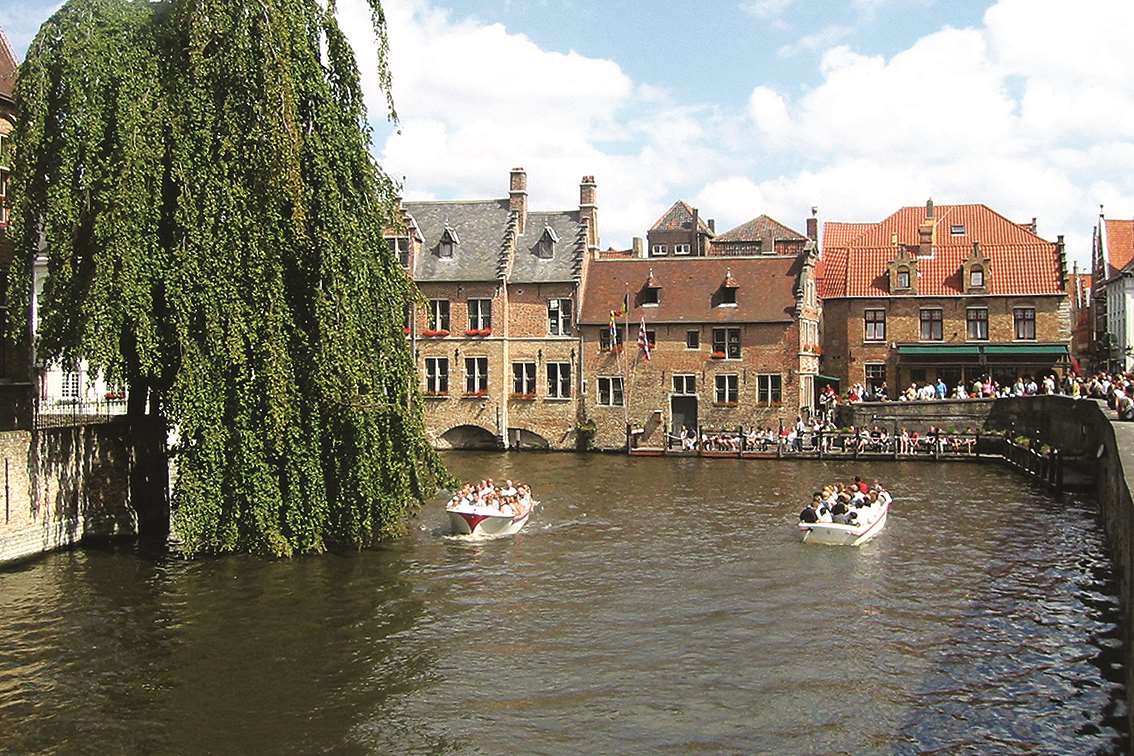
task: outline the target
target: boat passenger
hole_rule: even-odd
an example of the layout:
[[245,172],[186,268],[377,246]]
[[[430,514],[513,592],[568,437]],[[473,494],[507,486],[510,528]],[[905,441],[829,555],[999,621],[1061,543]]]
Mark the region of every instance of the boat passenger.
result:
[[799,515],[800,522],[809,523],[817,523],[819,518],[816,509],[817,503],[819,499],[819,494],[817,493],[813,496],[813,501],[808,503]]
[[849,509],[843,501],[839,500],[834,505],[831,510],[832,523],[847,524]]

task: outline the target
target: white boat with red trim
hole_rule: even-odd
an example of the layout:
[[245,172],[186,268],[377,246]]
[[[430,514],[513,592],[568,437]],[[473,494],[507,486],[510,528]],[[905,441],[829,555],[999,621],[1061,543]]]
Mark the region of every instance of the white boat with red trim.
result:
[[873,539],[884,529],[892,500],[887,500],[885,503],[868,507],[863,507],[855,511],[866,513],[861,523],[845,524],[830,522],[800,522],[798,527],[804,543],[843,546],[859,546]]
[[489,479],[478,486],[467,485],[452,498],[446,507],[451,529],[452,534],[491,537],[513,535],[523,528],[536,504],[526,486],[513,486],[510,480],[503,488],[496,488]]

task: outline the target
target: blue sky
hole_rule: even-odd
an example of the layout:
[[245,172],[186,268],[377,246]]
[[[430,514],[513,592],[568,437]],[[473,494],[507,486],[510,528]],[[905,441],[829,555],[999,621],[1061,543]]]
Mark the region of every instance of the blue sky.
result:
[[[377,91],[370,80],[375,155],[412,198],[503,197],[510,167],[525,165],[534,207],[573,206],[580,176],[594,174],[599,182],[602,243],[625,246],[678,198],[690,201],[725,228],[765,211],[799,229],[811,205],[819,205],[821,220],[878,220],[901,205],[921,205],[929,195],[939,202],[982,202],[1020,221],[1038,216],[1041,236],[1067,235],[1072,258],[1086,261],[1090,235],[1101,202],[1111,217],[1134,217],[1134,89],[1127,83],[1134,64],[1134,2],[1124,0],[849,0],[837,3],[800,0],[715,0],[701,3],[559,0],[387,0],[400,134],[384,123]],[[20,53],[57,2],[0,0],[0,21]],[[361,0],[339,0],[365,72],[373,56]]]

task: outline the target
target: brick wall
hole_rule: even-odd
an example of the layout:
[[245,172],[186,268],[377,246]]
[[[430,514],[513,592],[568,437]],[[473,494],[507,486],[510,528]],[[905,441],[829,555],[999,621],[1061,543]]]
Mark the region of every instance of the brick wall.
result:
[[[891,343],[917,343],[920,339],[920,308],[937,307],[943,310],[942,342],[924,342],[930,344],[966,343],[966,316],[968,307],[988,307],[989,339],[978,343],[1028,343],[1014,341],[1014,307],[1034,307],[1036,311],[1036,343],[1068,342],[1070,335],[1070,314],[1067,298],[1060,295],[1028,297],[956,297],[952,298],[904,297],[869,299],[829,299],[823,303],[823,373],[840,379],[843,390],[852,384],[864,381],[865,364],[882,363],[887,367],[887,382],[892,393],[896,386],[905,387],[910,381],[909,369],[903,366],[900,372],[896,352],[889,347]],[[865,342],[864,313],[868,309],[886,309],[886,340],[880,343]],[[925,379],[932,381],[937,377],[936,369],[929,367]]]
[[[741,329],[741,358],[737,360],[711,359],[713,326],[705,324],[660,324],[646,327],[656,332],[656,345],[649,363],[640,358],[636,343],[638,328],[632,324],[623,355],[628,373],[625,383],[625,408],[598,405],[598,377],[619,375],[621,368],[618,355],[599,350],[599,335],[604,328],[592,326],[583,328],[583,345],[586,374],[585,414],[597,427],[593,445],[601,449],[624,448],[627,408],[630,426],[643,431],[637,435],[637,447],[662,447],[673,425],[671,400],[674,374],[694,375],[697,395],[697,421],[702,428],[770,427],[778,429],[780,420],[791,424],[799,413],[801,406],[797,323],[780,324],[728,324]],[[759,374],[781,376],[782,400],[777,405],[759,404],[757,390]],[[737,375],[738,400],[734,407],[716,403],[716,376]],[[700,349],[686,349],[686,331],[698,331]]]
[[[0,564],[77,543],[85,539],[136,534],[138,519],[130,497],[131,455],[130,425],[124,422],[36,430],[0,432],[0,474],[3,484],[3,511],[0,517]],[[144,428],[138,430],[139,442],[164,446],[164,434]],[[164,498],[163,491],[154,498]]]

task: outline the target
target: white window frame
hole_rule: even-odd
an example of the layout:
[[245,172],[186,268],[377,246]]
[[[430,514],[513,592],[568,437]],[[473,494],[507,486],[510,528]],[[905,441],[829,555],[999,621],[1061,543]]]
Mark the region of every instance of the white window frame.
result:
[[548,314],[548,334],[555,336],[572,336],[573,299],[569,298],[553,298],[548,300],[547,310]]
[[668,256],[668,245],[664,244],[655,244],[651,246],[650,257]]
[[448,395],[448,380],[449,376],[448,357],[428,356],[425,360],[425,369],[426,391],[428,395],[439,396]]
[[[685,349],[692,351],[700,351],[700,329],[686,329]],[[690,346],[690,335],[694,335],[696,342],[696,346]]]
[[[756,375],[757,393],[757,405],[770,407],[783,405],[783,379],[782,374],[776,373],[762,373]],[[779,395],[779,400],[772,400],[774,385],[778,391]],[[766,398],[760,398],[763,394]]]
[[[512,392],[513,396],[535,396],[537,392],[537,378],[536,371],[537,365],[535,361],[525,360],[512,361],[513,383]],[[517,374],[517,368],[521,368],[522,374]]]
[[[873,343],[881,343],[886,341],[887,319],[887,311],[885,308],[873,307],[864,308],[863,314],[864,332],[864,342]],[[876,327],[881,324],[881,337],[871,337],[871,325]],[[868,320],[868,313],[878,313],[882,314],[881,321],[873,321]]]
[[547,363],[545,371],[546,375],[547,397],[555,399],[569,399],[572,395],[571,379],[572,365],[569,361],[552,361]]
[[720,405],[733,405],[738,403],[739,397],[739,378],[738,374],[732,373],[721,373],[714,376],[714,396],[715,404]]
[[[974,307],[966,307],[966,341],[984,342],[989,340],[989,332],[990,328],[989,317],[989,308],[986,306],[978,306]],[[984,316],[983,322],[984,328],[984,337],[974,336],[970,333],[970,313],[983,312]],[[978,323],[981,321],[974,321]]]
[[[467,300],[468,330],[482,330],[491,328],[492,312],[492,299],[488,298],[471,298]],[[474,302],[476,309],[476,318],[474,322]]]
[[[448,299],[430,299],[428,312],[427,323],[429,330],[441,330],[450,331],[450,324],[451,306]],[[444,313],[444,325],[441,324],[442,309]]]
[[[484,356],[465,357],[465,395],[474,395],[488,391],[489,379],[489,371],[488,358]],[[472,381],[472,388],[470,391],[470,377]]]
[[[923,307],[919,309],[919,324],[918,335],[921,342],[935,343],[943,341],[944,327],[944,312],[942,307]],[[937,338],[927,338],[923,336],[922,329],[922,313],[935,312],[939,313],[941,317],[936,321],[940,327],[941,336]]]
[[649,286],[642,289],[643,293],[650,292],[654,298],[654,301],[646,301],[643,299],[640,306],[655,308],[660,305],[660,291],[661,287]]
[[[1033,342],[1037,340],[1037,314],[1035,306],[1019,306],[1013,308],[1013,340],[1018,341]],[[1019,326],[1020,322],[1031,322],[1031,337],[1019,337]],[[1021,321],[1020,314],[1024,312],[1031,312],[1031,318],[1025,321]],[[1118,300],[1121,304],[1123,299],[1119,296]],[[1113,328],[1112,331],[1117,331],[1121,329]]]
[[687,243],[682,243],[678,244],[673,244],[673,253],[675,256],[680,255],[687,255],[691,254],[691,245]]
[[[722,287],[721,291],[722,293],[722,299],[718,306],[718,307],[733,308],[737,307],[737,291],[736,287]],[[726,292],[731,293],[732,301],[725,301],[724,296]]]
[[[906,290],[912,288],[912,271],[908,268],[900,268],[896,274],[896,278],[897,288],[900,290]],[[905,283],[903,285],[903,275],[905,279]]]
[[966,232],[966,228],[964,224],[951,224],[950,229],[950,235],[955,237],[958,236],[964,236]]
[[[738,327],[716,327],[712,329],[713,343],[713,351],[716,352],[717,340],[716,336],[718,332],[724,332],[724,359],[729,360],[737,360],[742,358],[743,350],[742,345],[743,343],[741,329]],[[729,354],[732,343],[736,343],[736,356]],[[735,332],[736,336],[735,342],[730,338],[731,332]]]
[[[984,288],[985,282],[984,270],[980,267],[975,267],[970,270],[970,280],[969,282],[970,288]],[[977,274],[981,277],[979,284],[976,279]]]
[[71,399],[78,400],[82,398],[82,383],[80,370],[71,370],[62,372],[61,388],[60,395],[62,399]]
[[673,396],[697,396],[696,384],[697,378],[696,374],[677,373],[672,375],[671,385]]
[[875,361],[873,362],[866,362],[863,369],[864,385],[882,385],[880,384],[871,384],[870,369],[873,368],[882,368],[882,383],[887,383],[888,367],[887,363]]
[[[600,406],[609,407],[620,407],[624,406],[624,393],[623,378],[620,376],[598,376],[596,380],[598,388],[596,405]],[[614,390],[617,386],[617,392]]]

